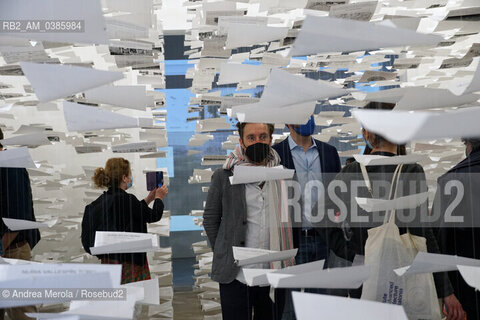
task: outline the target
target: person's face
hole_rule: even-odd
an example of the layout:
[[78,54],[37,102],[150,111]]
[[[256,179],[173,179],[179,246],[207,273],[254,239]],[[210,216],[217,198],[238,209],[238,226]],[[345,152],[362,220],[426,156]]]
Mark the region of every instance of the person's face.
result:
[[124,175],[123,174],[122,181],[126,186],[130,181],[131,183],[132,176],[132,172],[130,171],[128,175]]
[[251,145],[258,143],[263,143],[268,145],[272,145],[272,138],[270,135],[267,124],[257,123],[247,123],[244,128],[243,137],[239,137],[239,141],[242,148],[245,149]]
[[374,142],[375,137],[376,136],[372,133],[363,128],[362,131],[363,137],[364,135],[365,140],[369,141],[371,144],[373,140]]

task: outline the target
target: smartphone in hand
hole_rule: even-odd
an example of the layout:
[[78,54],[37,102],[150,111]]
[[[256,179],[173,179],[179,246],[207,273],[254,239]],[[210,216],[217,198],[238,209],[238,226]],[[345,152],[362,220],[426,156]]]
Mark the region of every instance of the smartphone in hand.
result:
[[156,171],[154,172],[148,172],[146,173],[146,177],[147,191],[150,191],[155,189],[155,188],[163,186],[164,181],[163,178],[163,172],[161,171]]

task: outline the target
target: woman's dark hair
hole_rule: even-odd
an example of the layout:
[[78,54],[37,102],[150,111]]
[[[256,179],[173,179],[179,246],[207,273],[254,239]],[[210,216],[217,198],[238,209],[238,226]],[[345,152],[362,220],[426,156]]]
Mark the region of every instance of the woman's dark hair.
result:
[[466,145],[470,145],[472,149],[472,152],[475,152],[480,150],[480,138],[462,138],[463,143]]
[[100,167],[95,170],[94,175],[92,179],[96,187],[99,188],[118,187],[121,182],[124,175],[127,176],[130,174],[130,165],[129,161],[123,158],[111,158],[106,161],[105,169]]
[[[392,110],[395,106],[395,104],[391,103],[380,102],[370,101],[364,108],[364,109],[385,110]],[[380,135],[376,134],[375,133],[375,138],[373,143],[374,145],[378,145],[385,141],[389,142],[389,141]],[[406,149],[405,144],[401,144],[403,145],[397,145],[397,155],[406,155]],[[365,146],[365,149],[364,154],[370,154],[372,150],[367,146]]]
[[[0,127],[0,140],[3,140],[4,138],[3,132],[2,131]],[[0,142],[0,148],[3,148],[3,146]]]

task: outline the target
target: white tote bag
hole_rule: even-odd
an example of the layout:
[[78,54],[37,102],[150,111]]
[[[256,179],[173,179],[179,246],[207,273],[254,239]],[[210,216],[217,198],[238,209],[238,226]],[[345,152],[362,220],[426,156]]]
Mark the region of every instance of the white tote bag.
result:
[[[408,233],[400,235],[399,230],[395,223],[395,211],[392,211],[383,225],[368,230],[368,236],[365,246],[365,264],[372,266],[372,275],[363,285],[361,299],[376,301],[393,304],[403,305],[406,313],[410,320],[427,319],[441,320],[440,310],[432,273],[414,275],[398,276],[393,270],[411,264],[419,251],[427,251],[426,241],[424,237],[415,236]],[[399,180],[401,165],[395,172],[390,193],[391,197],[394,182]],[[367,170],[362,170],[365,176]],[[369,180],[366,185],[370,186]],[[368,175],[365,179],[368,180]]]

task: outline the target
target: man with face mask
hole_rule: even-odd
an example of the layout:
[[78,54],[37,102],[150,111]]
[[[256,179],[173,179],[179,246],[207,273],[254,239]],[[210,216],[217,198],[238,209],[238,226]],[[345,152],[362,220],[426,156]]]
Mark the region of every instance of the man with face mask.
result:
[[310,221],[311,210],[318,198],[317,190],[308,188],[307,182],[320,181],[324,186],[326,190],[328,183],[341,168],[340,161],[336,148],[328,144],[312,138],[315,128],[315,124],[313,115],[305,125],[287,125],[290,132],[289,137],[281,142],[273,146],[280,156],[282,165],[289,169],[294,169],[296,178],[299,184],[302,195],[301,210],[302,208],[301,221],[294,221],[293,238],[295,247],[299,249],[296,259],[296,264],[301,264],[328,258],[328,249],[324,240],[315,232]]
[[[0,208],[1,218],[9,218],[35,221],[31,187],[28,171],[24,168],[0,168]],[[14,232],[9,229],[0,218],[0,235],[2,246],[4,250],[2,257],[7,258],[26,260],[31,260],[31,250],[40,240],[40,234],[38,229],[33,229]],[[0,309],[0,319],[4,319],[5,310],[11,319],[32,319],[25,314],[37,312],[36,306],[25,306],[16,308]],[[3,134],[0,128],[0,140],[3,139]],[[3,147],[0,143],[0,152],[3,152]]]
[[[437,189],[432,210],[434,216],[442,217],[442,222],[449,208],[454,208],[448,216],[453,217],[463,217],[465,224],[455,227],[443,227],[438,229],[438,241],[441,253],[466,257],[480,259],[480,192],[480,138],[466,138],[462,140],[466,147],[466,158],[443,175],[438,180]],[[466,313],[468,319],[480,319],[480,293],[466,283],[458,271],[448,272],[455,294]],[[459,192],[457,187],[451,188],[447,185],[461,185],[463,190],[463,197]],[[452,205],[457,199],[461,200],[456,206]],[[446,302],[446,308],[450,307]]]
[[[280,181],[267,181],[252,183],[231,185],[229,179],[233,174],[236,167],[243,166],[261,166],[272,167],[280,165],[280,159],[278,155],[271,147],[274,128],[273,124],[253,123],[238,123],[239,139],[239,145],[230,155],[223,166],[214,172],[209,190],[204,212],[204,219],[203,224],[213,251],[213,257],[211,278],[219,283],[223,319],[252,319],[252,310],[256,319],[281,319],[283,299],[281,291],[276,291],[274,304],[269,297],[270,287],[247,287],[241,273],[240,268],[235,265],[232,248],[234,246],[274,250],[287,250],[293,248],[293,242],[291,236],[291,230],[281,219],[282,188]],[[277,268],[293,265],[293,259],[278,264]],[[248,268],[269,268],[271,264],[249,265]]]
[[[299,182],[301,195],[300,202],[301,215],[291,211],[294,247],[299,249],[295,259],[297,264],[301,264],[326,259],[329,251],[325,241],[313,228],[309,218],[311,214],[313,206],[318,199],[317,189],[308,187],[317,181],[323,184],[326,190],[329,182],[341,168],[340,160],[336,148],[326,143],[313,139],[312,135],[315,129],[315,124],[313,114],[305,125],[297,125],[287,124],[290,133],[289,137],[281,142],[271,147],[277,151],[280,156],[282,165],[289,169],[294,169],[296,181]],[[288,292],[286,300],[285,313],[284,318],[290,319],[295,318],[292,301]],[[296,196],[291,193],[293,189],[289,188],[288,199],[296,199]],[[315,289],[307,289],[306,292],[322,293],[326,292]],[[301,217],[300,222],[294,217]],[[295,211],[295,206],[290,208]]]

